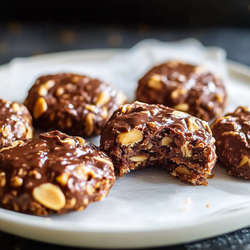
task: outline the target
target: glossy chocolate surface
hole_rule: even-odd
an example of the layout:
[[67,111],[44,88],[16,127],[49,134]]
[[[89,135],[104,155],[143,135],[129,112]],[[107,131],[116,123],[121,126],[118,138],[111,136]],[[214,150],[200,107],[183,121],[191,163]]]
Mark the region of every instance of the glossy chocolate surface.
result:
[[101,135],[101,147],[111,158],[121,177],[122,176],[134,169],[141,168],[151,165],[160,165],[167,169],[174,176],[178,176],[181,180],[189,182],[193,184],[206,184],[207,175],[209,176],[216,162],[217,157],[215,153],[214,139],[211,132],[210,128],[206,122],[190,115],[161,105],[148,104],[136,102],[130,105],[124,105],[119,108],[108,121]]
[[217,119],[211,126],[212,131],[214,136],[216,140],[216,150],[218,157],[222,163],[224,167],[228,168],[228,174],[250,179],[250,111],[248,107],[241,106],[237,108],[234,112],[228,113],[224,116]]
[[[2,148],[0,152],[0,207],[19,212],[38,215],[45,215],[51,213],[63,213],[74,210],[81,210],[86,208],[88,204],[102,199],[107,195],[115,180],[113,165],[110,159],[105,153],[100,151],[96,146],[79,137],[72,137],[57,131],[40,134],[38,138],[20,140]],[[54,195],[52,201],[49,197]]]
[[49,130],[57,129],[68,134],[72,135],[89,136],[99,134],[104,125],[108,119],[117,108],[126,101],[125,95],[120,91],[110,85],[99,80],[91,78],[86,76],[68,73],[61,74],[49,75],[39,77],[31,88],[25,101],[25,104],[30,111],[34,119],[34,123]]
[[171,61],[154,67],[150,70],[139,80],[138,87],[136,91],[136,97],[138,101],[154,104],[161,104],[185,112],[202,119],[208,121],[222,114],[227,102],[227,94],[225,88],[221,79],[215,76],[202,67],[175,61]]

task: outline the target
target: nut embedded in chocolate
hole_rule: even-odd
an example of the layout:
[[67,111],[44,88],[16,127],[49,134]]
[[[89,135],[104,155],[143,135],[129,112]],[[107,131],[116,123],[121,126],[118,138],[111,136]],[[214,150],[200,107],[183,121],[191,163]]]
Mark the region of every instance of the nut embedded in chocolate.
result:
[[0,149],[0,207],[19,212],[36,215],[46,215],[52,213],[57,213],[59,214],[71,211],[85,209],[90,203],[100,200],[106,196],[113,185],[115,180],[113,163],[107,155],[92,144],[79,137],[72,137],[57,131],[40,134],[38,138],[18,140]]
[[237,108],[234,112],[228,113],[224,116],[220,117],[214,121],[211,127],[214,136],[216,140],[216,151],[219,159],[224,167],[227,168],[229,175],[233,175],[247,179],[250,179],[250,111],[248,107],[242,106]]
[[0,148],[3,146],[16,140],[33,137],[32,117],[31,116],[28,110],[24,105],[14,102],[12,102],[0,99]]
[[169,171],[172,176],[177,176],[183,181],[189,182],[195,185],[203,184],[206,185],[207,178],[210,174],[216,162],[217,157],[215,153],[214,139],[207,122],[183,112],[178,111],[161,105],[148,104],[137,102],[132,104],[122,105],[111,117],[105,126],[101,136],[101,149],[105,151],[111,158],[121,177],[122,176],[134,169],[143,168],[149,165],[161,165]]
[[222,114],[227,102],[227,94],[225,88],[221,79],[214,76],[203,67],[188,64],[176,61],[170,61],[168,62],[154,67],[150,70],[139,80],[136,92],[136,97],[138,101],[154,104],[161,104],[185,112],[202,119],[208,121]]
[[39,77],[31,88],[25,101],[25,104],[30,111],[34,119],[34,123],[49,130],[57,129],[66,133],[73,135],[89,136],[99,134],[107,120],[118,107],[126,102],[126,96],[120,91],[108,84],[98,80],[86,76],[67,73],[59,74],[43,76]]

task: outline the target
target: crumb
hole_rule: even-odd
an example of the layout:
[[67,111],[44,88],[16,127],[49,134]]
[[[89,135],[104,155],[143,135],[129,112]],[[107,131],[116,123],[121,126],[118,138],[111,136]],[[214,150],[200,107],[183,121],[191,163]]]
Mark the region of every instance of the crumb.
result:
[[185,201],[184,203],[188,205],[192,204],[192,200],[189,196]]
[[192,199],[189,197],[184,201],[185,205],[183,208],[181,208],[182,211],[186,211],[190,209],[192,205]]
[[207,204],[206,207],[209,208],[210,206],[210,204]]

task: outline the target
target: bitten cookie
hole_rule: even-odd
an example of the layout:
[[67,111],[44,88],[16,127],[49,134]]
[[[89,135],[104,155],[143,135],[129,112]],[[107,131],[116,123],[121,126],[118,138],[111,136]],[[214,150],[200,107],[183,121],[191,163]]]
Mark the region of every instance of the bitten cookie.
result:
[[186,113],[182,112],[160,105],[147,104],[138,102],[132,103],[134,104],[121,106],[112,116],[107,123],[101,135],[101,147],[111,158],[121,177],[132,170],[145,167],[149,165],[161,165],[169,171],[172,176],[177,176],[183,181],[189,182],[195,185],[203,184],[206,185],[206,181],[212,170],[216,162],[217,157],[215,153],[214,139],[207,122],[201,120]]
[[217,119],[211,126],[212,131],[214,136],[216,140],[216,151],[219,159],[224,167],[227,168],[229,175],[233,175],[247,179],[250,179],[250,111],[248,107],[238,107],[234,112],[228,113],[224,116]]
[[126,101],[126,96],[120,91],[108,84],[98,80],[86,76],[67,73],[62,74],[48,75],[39,77],[30,90],[26,99],[25,104],[28,108],[33,116],[34,123],[49,130],[53,130],[56,129],[71,135],[75,135],[88,136],[100,134],[101,130],[108,119],[117,108]]
[[8,143],[10,143],[16,140],[33,137],[32,117],[31,117],[30,113],[27,108],[23,105],[15,102],[12,102],[0,99],[0,148]]
[[113,164],[107,155],[92,144],[79,137],[72,137],[57,131],[54,131],[46,133],[42,133],[38,138],[19,140],[0,150],[0,207],[19,212],[36,215],[45,215],[55,213],[59,214],[75,210],[80,210],[84,209],[91,203],[102,199],[107,195],[115,180]]
[[175,61],[171,61],[154,67],[150,70],[139,80],[138,87],[136,91],[136,97],[138,101],[154,104],[161,104],[185,112],[202,119],[208,121],[222,114],[227,102],[227,94],[225,88],[221,79],[215,77],[209,72],[202,67]]

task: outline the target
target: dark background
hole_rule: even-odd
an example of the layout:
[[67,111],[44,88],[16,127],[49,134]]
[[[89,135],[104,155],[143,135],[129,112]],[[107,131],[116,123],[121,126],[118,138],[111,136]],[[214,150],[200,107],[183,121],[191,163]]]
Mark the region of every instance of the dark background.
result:
[[107,23],[121,23],[125,24],[145,23],[165,27],[175,27],[179,26],[186,27],[199,27],[219,25],[250,26],[249,11],[249,0],[158,0],[85,0],[57,1],[49,0],[39,1],[32,1],[24,0],[20,1],[1,0],[0,10],[1,9],[0,21],[14,20],[23,21],[40,21],[49,20],[57,22],[62,21],[69,23],[78,22],[102,24]]
[[23,57],[46,53],[71,50],[98,48],[130,48],[142,39],[151,38],[156,38],[163,41],[172,41],[190,37],[198,38],[205,46],[220,46],[228,52],[228,58],[246,64],[250,66],[250,0],[80,0],[61,1],[45,0],[41,1],[15,0],[0,0],[0,64],[6,63],[15,57]]
[[[7,63],[16,57],[26,57],[46,53],[74,50],[97,48],[130,48],[142,39],[155,38],[164,41],[173,41],[191,37],[197,38],[206,46],[220,46],[226,50],[230,59],[250,66],[250,0],[151,0],[85,0],[79,1],[73,0],[67,1],[20,1],[0,0],[0,64]],[[189,250],[210,249],[227,250],[231,249],[242,250],[250,250],[250,227],[232,233],[197,242],[193,242],[176,246],[158,248],[169,250]],[[0,232],[0,250],[72,250],[76,248],[57,246],[33,241]]]

